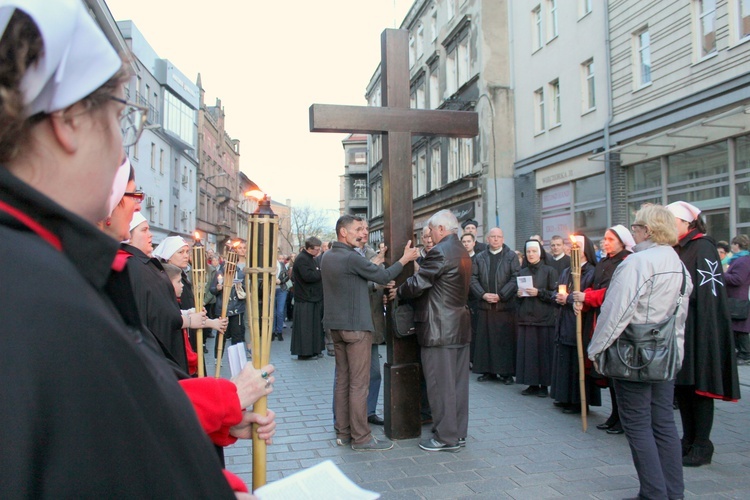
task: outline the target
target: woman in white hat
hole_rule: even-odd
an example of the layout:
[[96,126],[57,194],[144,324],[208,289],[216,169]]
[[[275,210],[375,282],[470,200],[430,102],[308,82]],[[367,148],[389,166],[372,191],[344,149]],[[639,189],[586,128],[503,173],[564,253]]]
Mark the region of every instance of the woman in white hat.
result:
[[0,251],[4,265],[0,266],[0,302],[6,314],[3,323],[3,348],[0,352],[0,401],[18,403],[0,405],[0,483],[6,497],[108,498],[114,494],[135,498],[235,498],[193,410],[167,363],[144,339],[131,296],[114,297],[111,280],[122,273],[112,273],[119,244],[94,226],[108,216],[115,175],[124,160],[124,147],[135,143],[145,121],[142,108],[126,103],[123,85],[127,79],[123,63],[80,0],[4,0],[0,5]]
[[674,247],[691,276],[694,286],[690,299],[685,329],[685,354],[681,369],[677,376],[675,392],[682,422],[683,433],[682,442],[683,465],[695,467],[711,463],[714,447],[710,439],[714,415],[714,399],[736,401],[740,396],[733,335],[728,309],[726,292],[720,259],[713,239],[706,235],[706,228],[700,216],[700,209],[685,201],[678,201],[665,206],[675,217],[679,243]]
[[[622,225],[615,225],[607,230],[602,241],[602,250],[606,255],[596,264],[593,285],[582,292],[573,292],[574,300],[582,304],[585,311],[592,311],[590,318],[592,331],[610,281],[616,269],[628,255],[630,255],[635,244],[634,238],[628,229]],[[609,380],[608,383],[612,405],[612,412],[606,421],[596,427],[603,430],[610,434],[620,434],[624,433],[619,417],[617,401],[613,385]]]

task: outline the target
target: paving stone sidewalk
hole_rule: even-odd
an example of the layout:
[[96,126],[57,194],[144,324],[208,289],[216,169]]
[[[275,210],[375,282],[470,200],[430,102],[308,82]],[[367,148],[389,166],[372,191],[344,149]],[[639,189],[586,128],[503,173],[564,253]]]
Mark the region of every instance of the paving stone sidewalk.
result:
[[[383,499],[502,498],[522,499],[567,498],[619,499],[638,495],[638,483],[625,435],[609,435],[594,427],[609,415],[609,393],[603,390],[604,407],[591,409],[588,433],[581,431],[580,415],[563,415],[550,399],[521,395],[522,385],[505,386],[499,383],[479,383],[473,375],[470,384],[470,419],[467,446],[457,453],[427,452],[417,448],[418,439],[396,441],[393,449],[385,452],[355,452],[349,447],[336,447],[331,411],[334,358],[326,356],[320,359],[298,360],[289,353],[291,333],[285,328],[285,341],[272,343],[271,361],[277,368],[275,391],[269,398],[269,408],[276,412],[278,425],[274,443],[268,447],[268,482],[274,481],[330,458],[351,479],[363,487],[380,493]],[[716,447],[712,465],[685,470],[686,497],[750,499],[750,416],[747,399],[736,403],[717,402],[712,439]],[[227,467],[251,484],[251,442],[241,441],[225,450]],[[750,398],[750,366],[740,366],[743,397]],[[371,426],[377,438],[383,435],[382,427]],[[385,346],[380,346],[381,361],[385,361]],[[422,435],[429,436],[429,426],[424,426]],[[382,415],[382,389],[378,413]],[[213,340],[209,340],[209,352],[213,352]],[[223,376],[229,375],[226,367],[222,367]]]

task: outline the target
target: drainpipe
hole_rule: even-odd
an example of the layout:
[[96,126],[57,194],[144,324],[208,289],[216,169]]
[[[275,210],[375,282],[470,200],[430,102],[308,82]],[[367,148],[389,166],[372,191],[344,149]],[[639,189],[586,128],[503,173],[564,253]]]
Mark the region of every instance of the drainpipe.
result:
[[611,83],[611,47],[608,2],[602,2],[604,9],[605,49],[606,81],[608,111],[608,115],[603,132],[603,137],[605,156],[605,186],[607,186],[606,206],[607,222],[607,226],[611,227],[613,218],[611,184],[611,166],[609,148],[610,150],[610,126],[614,119],[613,112],[613,101]]

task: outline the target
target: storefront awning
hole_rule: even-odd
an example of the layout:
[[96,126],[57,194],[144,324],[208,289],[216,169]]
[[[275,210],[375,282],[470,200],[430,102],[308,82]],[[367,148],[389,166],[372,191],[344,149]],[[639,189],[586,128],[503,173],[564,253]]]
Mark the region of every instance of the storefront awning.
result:
[[745,104],[724,112],[704,117],[686,124],[661,131],[652,135],[636,139],[601,152],[591,155],[588,159],[592,161],[606,161],[608,153],[620,153],[620,162],[623,166],[640,163],[666,155],[694,148],[731,137],[750,133],[750,105]]

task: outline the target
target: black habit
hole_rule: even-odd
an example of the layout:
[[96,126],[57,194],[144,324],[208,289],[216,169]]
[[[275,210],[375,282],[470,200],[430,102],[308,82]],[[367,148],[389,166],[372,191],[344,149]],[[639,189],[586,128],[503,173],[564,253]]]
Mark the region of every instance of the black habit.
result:
[[[320,269],[316,260],[311,254],[304,250],[296,257],[292,270],[292,274],[294,298],[294,316],[291,347],[291,354],[301,356],[313,356],[319,354],[324,348],[324,334],[322,322],[323,314],[323,289]],[[334,303],[329,307],[336,307]]]

